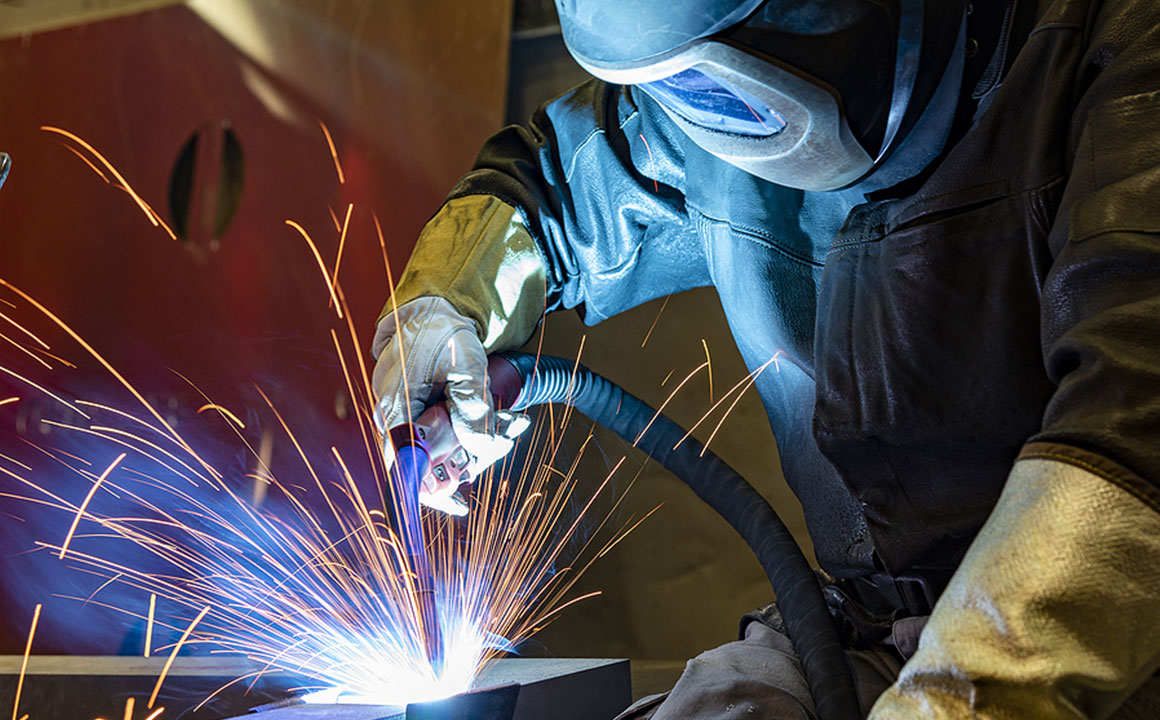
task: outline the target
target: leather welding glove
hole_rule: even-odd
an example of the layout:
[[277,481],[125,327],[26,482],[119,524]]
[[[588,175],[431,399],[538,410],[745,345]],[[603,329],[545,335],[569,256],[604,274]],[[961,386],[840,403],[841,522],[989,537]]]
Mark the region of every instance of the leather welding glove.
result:
[[895,684],[878,699],[869,716],[871,720],[931,719],[935,720],[1033,718],[1041,720],[1106,718],[1160,667],[1160,503],[1111,470],[1062,462],[1025,450],[1013,470],[998,503],[941,598],[920,637],[918,651],[903,668]]
[[[388,429],[417,418],[427,406],[444,398],[457,439],[473,458],[469,468],[472,478],[509,452],[526,422],[493,410],[486,371],[488,354],[519,347],[531,336],[545,308],[545,269],[540,253],[514,208],[491,196],[470,196],[449,200],[424,228],[392,298],[388,302],[379,321],[372,349],[377,359],[373,375],[377,424],[386,439]],[[467,510],[451,498],[459,482],[450,480],[436,487],[422,487],[419,500],[424,504],[459,515]],[[394,452],[385,439],[384,451],[388,465],[394,460]]]

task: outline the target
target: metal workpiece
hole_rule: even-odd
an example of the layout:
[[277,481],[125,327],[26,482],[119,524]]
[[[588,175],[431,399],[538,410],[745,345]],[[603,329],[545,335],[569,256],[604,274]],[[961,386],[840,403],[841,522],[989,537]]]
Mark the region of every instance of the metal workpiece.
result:
[[611,720],[631,702],[631,691],[628,660],[602,659],[527,659],[513,658],[494,661],[477,680],[475,690],[438,701],[411,704],[406,707],[361,705],[295,704],[278,703],[254,708],[251,713],[231,720],[546,720]]
[[471,691],[437,701],[407,705],[405,720],[513,720],[521,690],[519,685],[509,684],[496,687]]
[[250,714],[233,720],[513,720],[520,692],[520,686],[513,684],[475,690],[436,701],[409,704],[404,708],[398,706],[309,704],[286,702],[255,708]]
[[[31,718],[64,718],[123,717],[127,700],[133,698],[138,709],[144,708],[168,659],[168,653],[149,658],[134,656],[70,656],[32,655],[29,660],[20,698],[20,715],[27,713]],[[190,720],[214,720],[244,713],[255,705],[285,697],[289,689],[302,685],[302,679],[277,672],[259,677],[253,687],[248,690],[249,681],[236,681],[261,669],[260,665],[239,657],[211,657],[176,657],[159,691],[154,707],[165,707],[163,718]],[[20,655],[0,656],[0,697],[14,698],[23,659]]]
[[515,659],[500,659],[486,669],[477,681],[475,686],[482,687],[511,683],[520,685],[520,694],[513,720],[611,720],[631,703],[630,665],[628,659],[555,658]]
[[[164,718],[199,720],[323,720],[611,720],[631,702],[629,660],[618,659],[506,658],[493,661],[477,679],[476,690],[439,701],[399,706],[305,704],[289,695],[304,684],[303,679],[286,673],[263,674],[251,688],[248,680],[237,682],[262,668],[241,657],[178,657],[166,677],[154,707],[165,706]],[[134,698],[138,708],[145,706],[168,656],[145,658],[134,656],[32,656],[29,661],[20,699],[20,711],[34,718],[123,717],[126,700]],[[0,697],[13,698],[23,660],[22,656],[0,656]]]
[[543,657],[543,659],[514,659],[497,661],[480,676],[475,685],[480,686],[514,683],[520,685],[520,701],[516,704],[514,720],[542,720],[547,717],[556,720],[612,720],[632,702],[632,684],[629,677],[629,661],[592,659],[588,657]]

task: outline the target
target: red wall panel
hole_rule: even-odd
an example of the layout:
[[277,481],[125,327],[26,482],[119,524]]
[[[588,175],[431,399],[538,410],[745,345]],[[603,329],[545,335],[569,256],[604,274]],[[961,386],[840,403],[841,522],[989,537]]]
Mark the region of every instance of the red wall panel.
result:
[[[270,420],[252,386],[259,383],[279,404],[289,421],[324,450],[331,444],[362,445],[351,414],[335,411],[345,393],[328,330],[337,324],[318,265],[306,244],[284,220],[295,219],[313,236],[328,268],[334,267],[340,241],[331,211],[342,221],[349,203],[354,204],[339,274],[365,352],[388,287],[371,211],[379,216],[396,276],[407,258],[417,232],[501,116],[505,54],[481,63],[475,46],[472,63],[416,63],[414,57],[394,58],[389,43],[355,51],[330,27],[319,28],[299,10],[291,20],[271,14],[271,22],[293,22],[327,40],[300,48],[299,65],[331,68],[365,56],[373,59],[354,88],[350,77],[314,78],[305,84],[260,64],[186,7],[177,6],[98,23],[0,41],[0,148],[13,156],[12,173],[0,193],[0,277],[28,292],[67,321],[180,424],[237,453],[228,459],[242,470],[249,461],[227,433],[195,412],[202,398],[169,368],[190,378],[213,399],[252,421],[245,434],[255,446]],[[82,591],[94,583],[21,552],[40,529],[24,521],[28,508],[8,502],[0,510],[4,630],[0,630],[0,653],[21,650],[32,602],[48,601],[52,592]],[[189,238],[181,242],[153,225],[127,194],[107,184],[41,125],[68,129],[96,147],[167,222],[174,224],[167,198],[178,153],[198,133]],[[36,422],[60,410],[31,399],[0,407],[0,453],[20,454],[22,436],[67,450],[72,440]],[[219,238],[212,231],[223,128],[234,132],[242,150],[244,180],[236,213]],[[127,400],[92,361],[51,379],[13,349],[3,348],[0,361],[73,394]],[[96,610],[55,602],[46,608],[39,650],[112,652],[105,637],[80,638],[59,628]],[[429,121],[378,132],[372,116],[392,108],[423,108]],[[494,12],[473,31],[494,47],[506,47],[507,14]],[[332,129],[345,175],[341,183],[318,120]],[[276,443],[274,470],[296,471],[285,443]],[[475,96],[458,103],[447,88],[474,87]],[[0,393],[22,391],[14,380],[0,377]],[[74,362],[81,354],[67,341],[58,347]],[[331,81],[336,90],[325,96],[309,89]],[[394,80],[393,61],[408,69],[404,80]],[[51,344],[64,335],[39,324]],[[416,169],[416,148],[431,161]],[[57,488],[71,498],[86,487]],[[64,474],[45,483],[67,483]]]

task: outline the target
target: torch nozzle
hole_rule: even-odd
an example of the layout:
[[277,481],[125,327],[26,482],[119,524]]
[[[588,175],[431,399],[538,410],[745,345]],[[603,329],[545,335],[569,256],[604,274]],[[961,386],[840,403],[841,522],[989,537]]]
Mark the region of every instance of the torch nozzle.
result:
[[423,477],[428,470],[430,459],[420,447],[408,446],[397,449],[395,461],[391,469],[392,481],[396,498],[395,505],[399,512],[399,533],[403,540],[410,567],[415,576],[415,599],[419,614],[418,621],[425,653],[435,675],[439,676],[443,670],[444,650],[434,580],[427,553],[425,533],[421,521],[418,489]]

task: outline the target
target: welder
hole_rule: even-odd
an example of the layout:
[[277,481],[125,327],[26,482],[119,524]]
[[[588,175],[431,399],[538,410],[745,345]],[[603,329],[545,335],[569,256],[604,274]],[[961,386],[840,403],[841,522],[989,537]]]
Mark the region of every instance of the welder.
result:
[[[375,381],[382,427],[394,427],[442,397],[476,471],[511,449],[506,417],[494,413],[485,386],[487,355],[525,343],[543,312],[575,307],[590,325],[659,296],[698,286],[715,286],[740,353],[752,371],[778,355],[780,371],[757,378],[787,480],[802,503],[833,613],[843,630],[865,712],[873,718],[1058,718],[1159,717],[1160,587],[1160,3],[1137,0],[556,0],[569,52],[596,78],[544,105],[525,127],[508,127],[493,136],[425,228],[377,330]],[[669,696],[638,703],[623,718],[811,717],[813,704],[771,609],[750,619],[739,640],[693,659]],[[453,481],[425,490],[424,502],[460,510]]]

